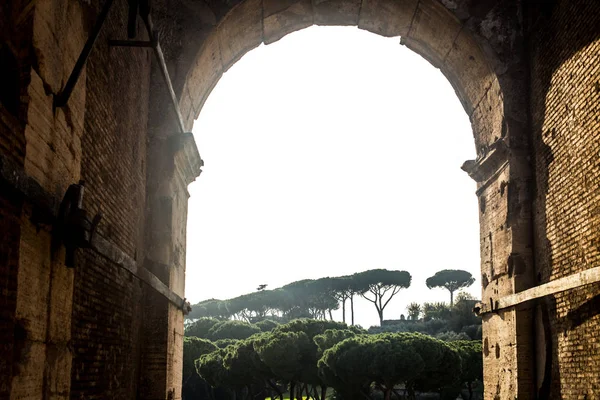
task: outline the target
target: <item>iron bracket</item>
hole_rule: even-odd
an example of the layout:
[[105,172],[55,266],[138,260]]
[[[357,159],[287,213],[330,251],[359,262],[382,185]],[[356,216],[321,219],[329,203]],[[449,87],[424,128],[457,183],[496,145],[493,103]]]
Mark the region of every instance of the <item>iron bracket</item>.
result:
[[80,54],[65,86],[61,92],[54,99],[54,105],[56,108],[63,107],[67,104],[74,88],[78,80],[102,28],[113,3],[113,0],[106,0],[104,5],[93,28],[91,33],[86,42],[83,49]]

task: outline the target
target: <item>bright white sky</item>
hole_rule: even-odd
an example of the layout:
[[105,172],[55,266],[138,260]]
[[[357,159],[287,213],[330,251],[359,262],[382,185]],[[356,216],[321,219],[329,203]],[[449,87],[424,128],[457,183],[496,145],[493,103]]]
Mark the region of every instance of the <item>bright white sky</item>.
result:
[[[410,302],[450,301],[447,290],[426,288],[425,279],[441,269],[468,269],[478,280],[468,291],[479,298],[479,231],[475,183],[459,168],[465,160],[476,157],[469,120],[451,86],[439,70],[399,43],[399,38],[388,39],[351,27],[313,27],[288,35],[278,42],[250,51],[225,74],[212,92],[194,126],[195,138],[206,165],[200,178],[190,186],[187,259],[186,296],[193,304],[208,298],[224,299],[254,291],[259,284],[268,284],[270,290],[299,279],[344,275],[375,268],[406,270],[413,275],[411,288],[401,291],[384,310],[385,319],[397,319]],[[357,323],[366,327],[379,324],[374,306],[361,299],[355,303]]]

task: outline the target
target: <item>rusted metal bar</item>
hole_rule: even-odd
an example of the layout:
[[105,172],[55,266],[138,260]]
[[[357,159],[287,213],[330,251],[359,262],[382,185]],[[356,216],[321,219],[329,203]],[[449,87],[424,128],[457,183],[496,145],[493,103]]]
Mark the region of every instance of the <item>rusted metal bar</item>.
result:
[[595,267],[561,278],[557,279],[541,285],[510,295],[501,298],[495,301],[491,298],[489,303],[483,302],[478,304],[477,308],[479,309],[478,314],[482,314],[489,313],[516,306],[523,303],[539,298],[595,283],[600,282],[600,267]]
[[66,105],[79,78],[99,34],[107,17],[114,0],[106,0],[104,5],[93,28],[79,57],[63,90],[54,98],[54,107],[62,107]]
[[134,260],[112,243],[96,234],[91,244],[92,250],[128,271],[158,292],[180,309],[186,310],[186,300],[176,294],[166,285],[146,268],[139,266]]
[[174,91],[165,60],[159,41],[158,32],[154,31],[150,13],[143,13],[142,18],[150,41],[153,45],[152,47],[154,51],[157,61],[165,82],[166,83],[171,100],[173,111],[176,113],[177,121],[181,133],[186,133],[185,126],[180,110],[178,101]]

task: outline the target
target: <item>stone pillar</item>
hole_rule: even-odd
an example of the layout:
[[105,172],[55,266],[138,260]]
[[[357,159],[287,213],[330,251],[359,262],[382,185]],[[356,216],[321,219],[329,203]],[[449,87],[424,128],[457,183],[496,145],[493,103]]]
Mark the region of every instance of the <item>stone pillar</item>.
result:
[[[85,71],[81,76],[68,104],[61,108],[53,108],[53,99],[59,93],[69,76],[86,38],[86,31],[80,3],[67,0],[49,0],[37,3],[26,11],[19,9],[25,21],[31,21],[32,32],[31,55],[34,59],[28,75],[24,132],[26,144],[23,168],[27,176],[53,198],[43,199],[51,203],[59,202],[69,185],[80,180],[81,144],[85,105]],[[70,349],[73,284],[73,271],[64,266],[64,249],[53,248],[50,223],[40,220],[34,204],[25,197],[21,215],[16,297],[13,364],[10,399],[38,398],[69,399],[72,354]],[[24,27],[29,24],[21,21]]]
[[[187,187],[200,173],[201,160],[192,136],[177,134],[167,138],[155,138],[148,145],[148,179],[146,220],[147,220],[145,267],[159,278],[177,295],[184,298],[186,229],[188,192]],[[144,327],[141,340],[143,344],[140,389],[140,399],[181,399],[181,393],[183,338],[183,311],[147,286],[144,290]]]
[[[526,149],[513,141],[514,148],[506,135],[482,151],[477,160],[467,162],[463,167],[477,183],[477,194],[479,199],[481,258],[482,302],[489,308],[494,309],[499,298],[530,288],[532,284],[533,271],[530,198],[530,170]],[[483,346],[485,399],[534,399],[533,325],[531,305],[525,304],[512,308],[483,313]]]

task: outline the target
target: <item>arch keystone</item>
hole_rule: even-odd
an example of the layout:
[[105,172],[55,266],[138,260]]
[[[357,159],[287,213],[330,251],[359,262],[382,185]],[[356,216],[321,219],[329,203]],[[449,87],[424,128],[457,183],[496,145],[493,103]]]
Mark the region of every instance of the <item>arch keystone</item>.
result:
[[361,0],[313,0],[314,18],[315,24],[320,25],[353,26],[358,25],[359,14],[361,6]]
[[486,148],[506,134],[503,130],[504,120],[504,112],[503,99],[499,83],[495,78],[482,99],[477,105],[470,118],[473,131],[475,133],[474,137],[477,152],[479,153],[481,148]]
[[269,44],[278,40],[290,33],[313,25],[314,21],[312,4],[310,0],[281,1],[279,0],[263,0],[264,13],[264,20],[263,24],[264,34],[264,43]]
[[406,36],[410,28],[413,17],[417,8],[418,0],[363,0],[358,23],[358,27],[376,34],[387,37],[402,36]]

